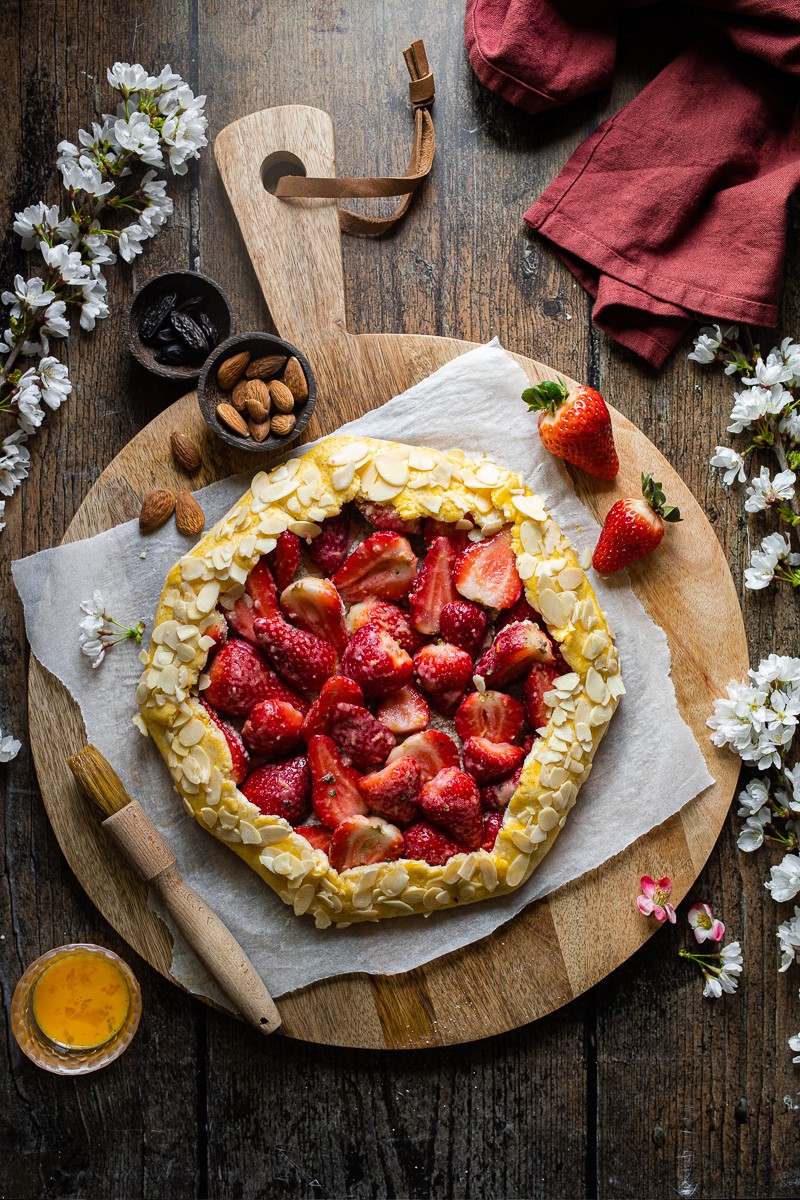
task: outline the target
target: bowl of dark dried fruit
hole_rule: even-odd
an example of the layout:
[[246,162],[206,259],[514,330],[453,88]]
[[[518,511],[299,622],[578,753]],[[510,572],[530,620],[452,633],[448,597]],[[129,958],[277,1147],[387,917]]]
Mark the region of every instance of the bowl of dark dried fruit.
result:
[[316,402],[316,385],[310,364],[297,348],[275,336],[263,333],[246,333],[229,338],[214,350],[203,365],[198,385],[198,398],[201,411],[210,430],[224,442],[239,449],[261,452],[284,448],[296,440],[309,422]]
[[216,347],[230,337],[234,326],[232,307],[225,293],[213,280],[198,272],[185,270],[168,272],[151,278],[136,293],[131,302],[128,319],[128,339],[130,352],[146,370],[163,378],[193,383],[198,379],[204,362]]

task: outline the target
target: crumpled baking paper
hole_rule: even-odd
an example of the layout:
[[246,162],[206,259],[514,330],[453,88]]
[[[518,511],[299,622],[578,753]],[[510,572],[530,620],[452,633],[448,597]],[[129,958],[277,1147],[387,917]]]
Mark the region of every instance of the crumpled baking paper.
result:
[[[131,725],[140,666],[133,643],[117,646],[96,671],[78,649],[80,603],[99,587],[109,612],[119,621],[147,619],[149,629],[167,572],[188,547],[172,522],[144,538],[134,520],[87,540],[47,550],[13,564],[14,579],[23,602],[28,639],[38,660],[64,683],[81,707],[89,740],[104,753],[175,852],[184,878],[212,905],[246,951],[276,998],[323,978],[355,972],[390,974],[406,971],[490,935],[527,905],[606,861],[673,814],[713,781],[695,739],[679,714],[670,675],[670,656],[665,633],[649,618],[624,577],[591,579],[617,638],[626,692],[597,754],[593,770],[552,850],[527,883],[510,895],[436,914],[317,931],[309,918],[298,918],[245,864],[187,815],[155,746]],[[595,544],[599,526],[576,498],[561,462],[544,451],[520,394],[528,382],[522,370],[496,341],[460,356],[386,405],[343,427],[341,433],[385,438],[447,450],[455,445],[518,471],[545,502],[578,551]],[[222,994],[178,934],[171,973],[185,987],[224,1003]],[[216,483],[197,494],[211,528],[250,485],[247,476]]]

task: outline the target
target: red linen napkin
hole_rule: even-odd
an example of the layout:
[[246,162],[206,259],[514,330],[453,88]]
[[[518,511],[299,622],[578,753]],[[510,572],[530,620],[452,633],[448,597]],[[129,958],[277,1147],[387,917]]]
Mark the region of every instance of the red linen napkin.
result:
[[[777,322],[777,299],[784,256],[787,200],[800,182],[800,0],[707,0],[703,33],[629,105],[599,127],[577,150],[554,182],[524,215],[527,223],[554,244],[565,263],[594,298],[593,319],[600,328],[658,368],[692,321],[706,318],[771,326]],[[612,70],[618,4],[587,0],[468,0],[466,42],[476,73],[487,86],[532,112],[606,86]]]

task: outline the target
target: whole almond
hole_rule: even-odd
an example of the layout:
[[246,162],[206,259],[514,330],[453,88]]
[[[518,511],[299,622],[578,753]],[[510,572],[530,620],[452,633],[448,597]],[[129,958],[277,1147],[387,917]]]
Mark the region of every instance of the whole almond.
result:
[[173,456],[177,464],[190,474],[198,470],[201,464],[201,453],[195,442],[185,434],[175,429],[171,434],[170,443]]
[[226,359],[217,369],[217,385],[224,390],[231,390],[242,376],[250,360],[250,354],[245,350]]
[[247,411],[248,402],[259,403],[268,413],[270,406],[270,393],[268,385],[260,379],[246,379],[239,382],[234,389],[231,398],[231,402],[237,411],[242,412]]
[[295,399],[291,391],[285,384],[278,380],[272,380],[269,386],[270,395],[273,406],[277,413],[285,414],[293,412],[295,403]]
[[142,504],[139,517],[140,532],[149,533],[162,525],[170,517],[176,506],[176,499],[174,493],[168,489],[156,489],[149,492],[145,497]]
[[280,414],[273,416],[270,423],[272,432],[278,436],[285,436],[291,432],[294,428],[296,423],[296,419],[294,415],[290,413],[288,414]]
[[175,512],[176,520],[176,525],[180,533],[189,536],[195,536],[201,532],[205,524],[205,517],[202,509],[190,492],[185,491],[180,493],[177,499]]
[[277,375],[282,369],[287,360],[285,355],[271,355],[257,358],[250,363],[246,370],[246,376],[249,378],[270,379]]
[[283,374],[283,382],[290,391],[298,403],[302,403],[308,398],[308,384],[302,367],[296,357],[290,357]]
[[244,419],[231,404],[225,403],[217,405],[216,414],[219,420],[231,430],[235,433],[243,437],[249,437],[249,429]]
[[253,421],[248,422],[249,429],[252,437],[255,442],[260,443],[264,441],[269,435],[271,431],[271,421],[268,419],[261,423]]
[[249,424],[268,422],[270,409],[269,403],[264,404],[261,399],[248,395],[245,401],[245,411]]

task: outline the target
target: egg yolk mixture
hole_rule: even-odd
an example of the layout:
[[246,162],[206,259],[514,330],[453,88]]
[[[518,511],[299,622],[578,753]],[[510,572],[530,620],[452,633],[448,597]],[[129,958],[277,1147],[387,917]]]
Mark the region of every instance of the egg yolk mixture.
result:
[[33,1014],[39,1028],[45,1037],[58,1044],[76,1049],[94,1048],[108,1042],[121,1028],[129,1011],[130,999],[125,979],[111,962],[94,955],[75,953],[54,962],[45,970],[35,987],[32,1000]]

